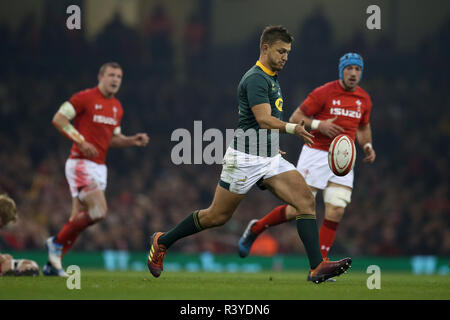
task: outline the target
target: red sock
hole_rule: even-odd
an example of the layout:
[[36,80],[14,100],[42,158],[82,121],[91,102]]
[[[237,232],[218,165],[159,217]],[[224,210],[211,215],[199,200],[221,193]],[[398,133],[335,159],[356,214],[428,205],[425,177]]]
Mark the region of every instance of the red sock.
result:
[[81,232],[90,225],[94,223],[87,213],[83,211],[77,214],[74,219],[66,223],[58,234],[56,238],[56,242],[63,245],[62,257],[64,257],[65,253],[72,247],[75,241]]
[[334,222],[329,220],[324,219],[323,223],[320,229],[319,236],[320,248],[322,255],[323,258],[326,258],[334,240],[338,224],[338,222]]
[[255,224],[251,227],[251,231],[256,234],[259,234],[268,228],[268,227],[277,225],[282,223],[286,221],[286,211],[287,205],[284,205],[277,207],[274,209],[268,214],[261,219]]

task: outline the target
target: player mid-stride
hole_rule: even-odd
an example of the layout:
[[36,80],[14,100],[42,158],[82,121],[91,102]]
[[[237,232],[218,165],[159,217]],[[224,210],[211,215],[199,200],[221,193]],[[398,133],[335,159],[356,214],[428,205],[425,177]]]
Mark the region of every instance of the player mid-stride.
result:
[[[346,53],[339,59],[339,79],[325,84],[312,91],[301,105],[292,114],[290,121],[296,123],[303,123],[312,130],[314,145],[304,145],[298,161],[297,168],[304,178],[307,184],[315,196],[318,190],[323,190],[323,197],[325,204],[325,217],[319,233],[319,238],[322,256],[326,259],[333,242],[338,224],[342,218],[346,206],[350,203],[354,176],[353,170],[345,176],[336,176],[330,169],[328,163],[328,150],[334,137],[342,133],[346,134],[353,140],[357,139],[365,154],[364,162],[373,164],[376,155],[372,145],[372,138],[370,122],[370,115],[372,104],[369,94],[358,86],[361,79],[364,65],[361,56],[355,53]],[[293,219],[297,216],[296,207],[283,205],[276,208],[262,218],[251,220],[239,241],[238,246],[239,255],[244,258],[249,254],[251,247],[258,235],[268,228]]]
[[81,232],[89,226],[98,222],[105,218],[107,211],[107,205],[104,193],[107,181],[107,168],[105,164],[108,147],[146,146],[149,140],[147,133],[141,133],[131,136],[126,136],[121,133],[121,122],[123,111],[120,101],[114,97],[121,85],[123,72],[119,64],[110,61],[101,67],[98,76],[98,86],[78,92],[62,105],[54,116],[52,123],[59,131],[73,142],[70,154],[65,166],[65,172],[72,197],[72,211],[70,219],[63,227],[58,234],[47,239],[46,244],[48,251],[48,262],[43,268],[43,275],[67,276],[62,266],[62,259],[66,252],[70,249]]
[[344,272],[350,267],[351,259],[347,258],[337,261],[326,261],[322,259],[319,244],[319,238],[315,214],[315,203],[313,195],[302,176],[293,165],[284,159],[278,151],[278,132],[294,134],[303,139],[308,143],[312,143],[313,136],[307,132],[302,124],[287,123],[280,120],[283,108],[283,98],[278,80],[278,72],[282,70],[287,61],[293,38],[283,26],[268,26],[263,31],[260,42],[260,57],[256,64],[249,69],[242,78],[238,86],[239,122],[233,141],[224,156],[222,173],[212,203],[208,208],[194,211],[168,232],[155,232],[151,238],[147,266],[154,277],[159,277],[163,269],[163,262],[167,249],[176,241],[209,228],[221,226],[228,221],[248,191],[256,184],[266,187],[281,199],[295,208],[297,213],[297,225],[298,233],[306,249],[311,269],[309,274],[314,282],[319,283]]

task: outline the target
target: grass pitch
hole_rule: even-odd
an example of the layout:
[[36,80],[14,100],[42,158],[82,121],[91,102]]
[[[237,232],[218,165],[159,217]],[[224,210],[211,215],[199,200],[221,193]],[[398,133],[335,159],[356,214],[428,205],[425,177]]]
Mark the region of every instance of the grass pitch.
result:
[[389,273],[385,272],[381,274],[381,288],[369,290],[365,284],[370,274],[349,271],[349,273],[336,278],[338,282],[317,284],[306,281],[306,272],[219,273],[165,272],[157,280],[147,272],[110,272],[102,270],[81,270],[81,289],[68,289],[66,285],[67,279],[55,277],[0,277],[0,299],[17,300],[23,299],[32,300],[75,300],[79,299],[88,300],[130,300],[277,300],[321,300],[325,299],[340,300],[428,300],[435,299],[450,300],[450,275],[414,275],[410,273]]

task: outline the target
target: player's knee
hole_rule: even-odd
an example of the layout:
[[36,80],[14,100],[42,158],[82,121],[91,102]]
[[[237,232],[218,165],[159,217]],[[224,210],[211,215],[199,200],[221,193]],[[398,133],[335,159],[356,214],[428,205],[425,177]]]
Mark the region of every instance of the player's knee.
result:
[[324,202],[329,204],[335,207],[340,207],[344,209],[350,203],[352,191],[346,188],[333,186],[329,186],[324,189],[323,196]]
[[78,195],[79,200],[83,202],[87,201],[95,192],[100,191],[101,191],[101,189],[98,183],[94,181],[93,181],[88,185],[83,187],[80,191]]
[[88,214],[90,218],[93,222],[97,222],[102,220],[106,217],[107,213],[107,206],[105,205],[93,204],[93,205],[88,207]]
[[286,208],[285,215],[286,213],[286,220],[290,221],[291,220],[295,218],[298,215],[297,210],[296,208],[290,205],[289,204]]
[[328,220],[336,222],[340,222],[345,212],[345,208],[341,207],[329,206],[331,207],[328,207],[325,214],[325,218]]
[[231,218],[231,214],[227,212],[221,212],[210,210],[207,214],[208,218],[205,222],[206,222],[207,226],[204,227],[218,227],[224,225]]
[[294,207],[297,210],[296,215],[301,214],[308,214],[315,215],[315,198],[312,192],[310,192],[301,197],[299,197]]
[[221,226],[228,222],[231,216],[225,213],[217,216],[215,220],[215,226]]

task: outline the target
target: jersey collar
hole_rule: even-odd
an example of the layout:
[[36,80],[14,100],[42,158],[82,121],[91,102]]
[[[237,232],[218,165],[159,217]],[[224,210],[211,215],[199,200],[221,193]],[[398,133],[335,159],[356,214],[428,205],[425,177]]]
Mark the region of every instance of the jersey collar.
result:
[[266,67],[258,60],[256,63],[256,65],[260,67],[264,72],[270,76],[274,77],[277,73],[277,72],[272,71]]

